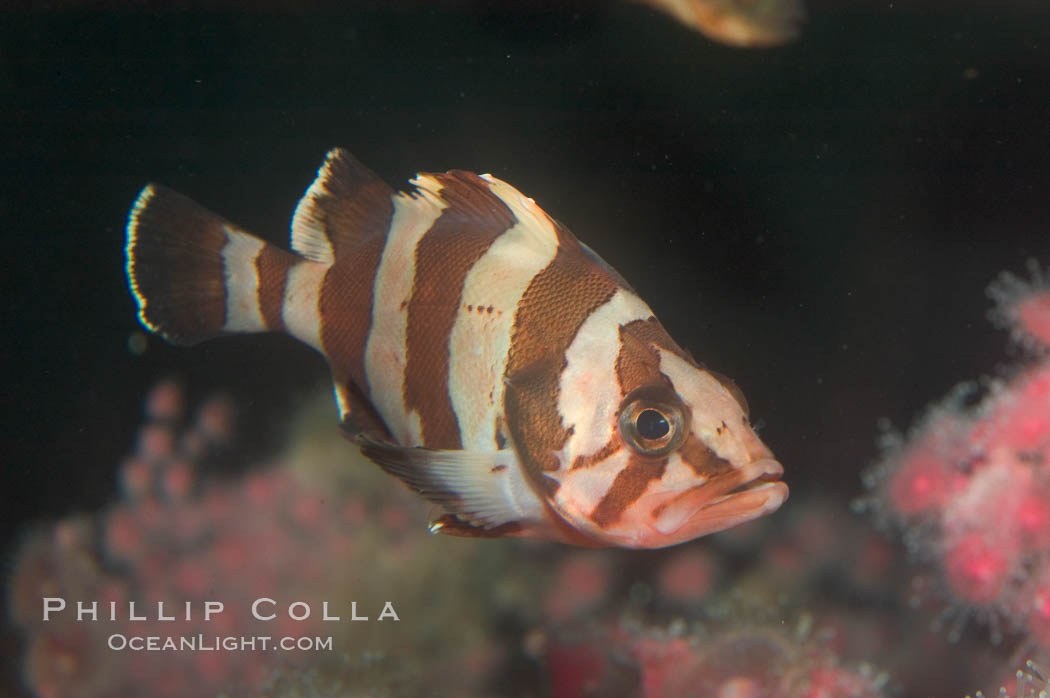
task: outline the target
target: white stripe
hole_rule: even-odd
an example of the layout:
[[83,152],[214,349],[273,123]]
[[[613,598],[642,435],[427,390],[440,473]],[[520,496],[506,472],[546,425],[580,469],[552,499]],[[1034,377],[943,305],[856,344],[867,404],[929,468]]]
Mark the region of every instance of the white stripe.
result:
[[323,353],[321,338],[321,321],[319,304],[320,292],[327,272],[330,266],[322,263],[301,260],[289,268],[282,306],[282,321],[290,334]]
[[[462,449],[485,451],[497,449],[496,428],[497,416],[502,414],[504,385],[503,379],[509,352],[516,309],[529,284],[535,276],[551,263],[557,252],[557,240],[552,221],[534,202],[499,180],[489,177],[490,188],[511,210],[518,222],[494,241],[466,275],[461,300],[449,340],[449,395],[459,426]],[[485,308],[491,305],[494,309],[492,313],[478,311],[478,306]]]
[[607,302],[593,311],[581,326],[566,352],[566,365],[559,380],[558,410],[565,428],[571,427],[573,431],[559,457],[563,468],[569,468],[575,458],[595,453],[612,440],[616,418],[615,413],[622,398],[616,367],[617,358],[621,347],[620,326],[636,320],[646,320],[654,314],[636,294],[620,287]]
[[663,474],[660,479],[650,484],[645,494],[664,493],[675,493],[682,492],[692,487],[696,487],[707,482],[708,478],[699,474],[690,466],[684,462],[681,456],[681,452],[675,452],[670,454]]
[[411,182],[419,188],[415,194],[398,193],[393,199],[394,209],[389,233],[376,274],[373,294],[372,323],[365,349],[365,370],[372,402],[399,444],[407,446],[421,446],[422,439],[419,415],[406,409],[403,396],[407,355],[407,330],[408,302],[411,298],[415,274],[415,254],[418,243],[448,205],[440,197],[441,183],[427,175],[421,175]]
[[705,370],[699,369],[671,351],[659,349],[660,371],[671,380],[677,393],[691,409],[692,415],[691,431],[719,457],[729,461],[736,467],[756,459],[770,457],[769,452],[747,424],[743,410],[738,402],[722,383]]
[[138,274],[136,270],[135,254],[138,242],[138,235],[139,217],[157,194],[153,184],[149,184],[142,189],[132,208],[128,218],[125,250],[126,262],[125,271],[132,293],[135,298],[138,309],[138,316],[141,323],[153,332],[160,332],[159,327],[150,322],[146,316],[147,300],[138,287]]
[[248,234],[236,230],[228,226],[223,226],[227,241],[222,250],[222,256],[226,294],[226,319],[224,330],[231,332],[254,332],[263,331],[267,328],[258,302],[258,287],[259,281],[256,263],[257,257],[265,245],[263,241]]

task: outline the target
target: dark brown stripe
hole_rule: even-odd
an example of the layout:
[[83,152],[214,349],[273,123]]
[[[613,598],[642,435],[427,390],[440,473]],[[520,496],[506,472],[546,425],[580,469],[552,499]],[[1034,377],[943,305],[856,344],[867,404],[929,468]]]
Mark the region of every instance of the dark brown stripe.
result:
[[572,470],[589,467],[602,462],[620,450],[622,444],[618,436],[614,435],[613,439],[608,442],[596,452],[588,455],[577,456],[573,461],[571,468]]
[[476,175],[460,171],[452,171],[446,174],[431,175],[442,184],[441,198],[449,204],[418,243],[415,253],[415,276],[407,313],[406,360],[404,398],[406,409],[419,411],[421,420],[423,444],[429,448],[456,449],[461,447],[459,427],[448,390],[449,362],[449,342],[467,274],[477,261],[500,235],[516,223],[516,218],[506,205],[492,193],[486,182]]
[[259,309],[268,330],[281,330],[285,329],[282,317],[282,312],[285,288],[289,269],[296,261],[296,257],[274,246],[267,244],[260,251],[255,261],[258,282],[257,297]]
[[617,357],[616,370],[623,397],[640,386],[670,382],[659,370],[659,355],[656,349],[661,348],[674,353],[685,360],[695,364],[690,355],[678,346],[655,317],[651,317],[645,320],[635,320],[620,327],[621,349]]
[[718,456],[709,448],[694,434],[690,433],[678,452],[684,462],[688,465],[699,475],[708,479],[733,470],[732,463]]
[[325,184],[329,195],[315,197],[313,218],[322,221],[335,255],[335,261],[325,274],[320,293],[319,306],[322,346],[331,366],[335,381],[354,386],[354,394],[366,397],[370,394],[364,367],[365,348],[372,321],[375,277],[391,224],[393,213],[393,190],[344,151],[333,151],[329,158],[331,172]]
[[620,327],[620,350],[617,356],[615,369],[621,390],[621,397],[626,396],[638,387],[662,382],[658,354],[652,343],[652,335],[664,331],[654,317],[647,320],[636,320]]
[[556,470],[560,466],[554,453],[562,448],[570,433],[562,423],[557,407],[560,375],[566,364],[565,354],[586,318],[612,297],[619,285],[619,277],[582,248],[566,229],[559,227],[559,249],[551,263],[532,279],[518,305],[506,371],[505,409],[513,441],[534,478],[544,471]]
[[336,380],[353,382],[365,396],[370,393],[364,366],[365,347],[371,326],[375,276],[385,241],[385,237],[375,236],[361,242],[355,254],[346,255],[336,260],[326,273],[321,288],[319,305],[322,345]]
[[662,477],[667,464],[667,458],[656,460],[633,454],[626,467],[618,473],[610,489],[591,513],[590,518],[598,525],[605,528],[614,523],[622,516],[623,512],[643,494],[651,481]]

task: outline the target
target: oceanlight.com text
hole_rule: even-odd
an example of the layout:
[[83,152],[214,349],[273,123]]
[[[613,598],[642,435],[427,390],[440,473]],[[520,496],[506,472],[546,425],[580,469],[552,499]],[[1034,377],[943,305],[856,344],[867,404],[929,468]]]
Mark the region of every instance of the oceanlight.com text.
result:
[[283,636],[279,637],[267,636],[224,636],[199,634],[195,635],[127,635],[116,633],[109,636],[107,644],[111,650],[120,651],[231,651],[277,650],[290,652],[307,651],[333,651],[332,636]]

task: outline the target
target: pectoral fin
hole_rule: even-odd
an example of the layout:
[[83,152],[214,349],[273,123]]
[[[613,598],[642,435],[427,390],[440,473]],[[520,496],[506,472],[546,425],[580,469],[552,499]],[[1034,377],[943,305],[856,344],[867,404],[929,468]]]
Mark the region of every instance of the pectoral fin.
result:
[[535,519],[542,511],[542,504],[526,483],[514,452],[510,449],[490,452],[476,452],[405,447],[360,434],[355,440],[360,444],[364,455],[403,481],[413,490],[443,507],[451,516],[439,518],[435,523],[436,530],[459,535],[493,535],[493,529]]

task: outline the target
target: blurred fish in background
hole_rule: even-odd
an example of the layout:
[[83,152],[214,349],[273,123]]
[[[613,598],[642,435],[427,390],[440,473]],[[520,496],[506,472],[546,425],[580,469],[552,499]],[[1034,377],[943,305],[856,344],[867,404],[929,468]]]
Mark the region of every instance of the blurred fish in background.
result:
[[673,16],[681,23],[717,42],[744,48],[758,48],[776,46],[790,42],[798,37],[800,24],[805,18],[805,9],[800,0],[637,0]]

